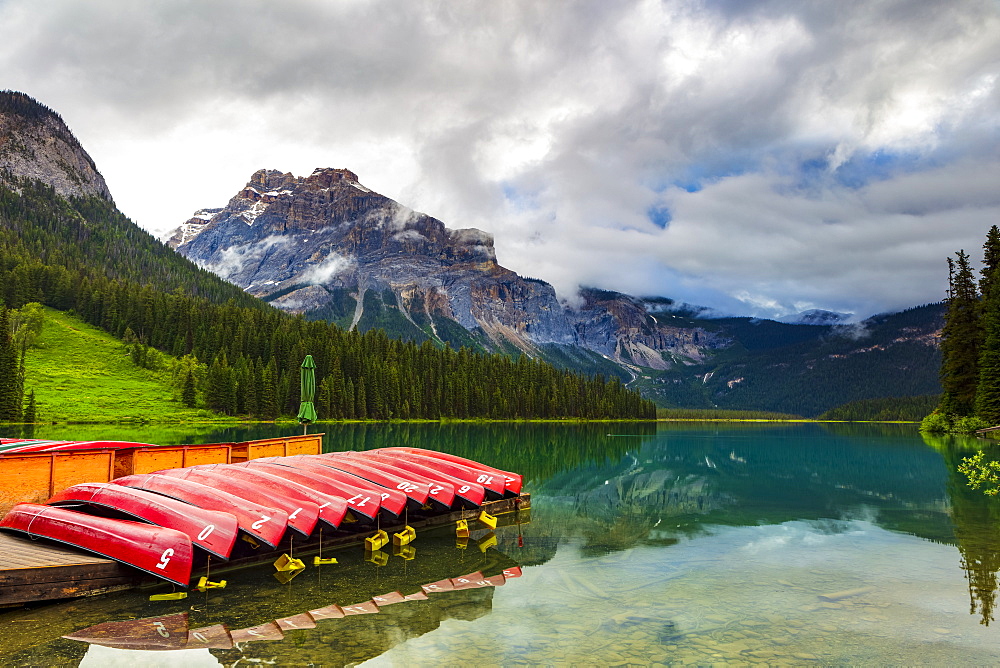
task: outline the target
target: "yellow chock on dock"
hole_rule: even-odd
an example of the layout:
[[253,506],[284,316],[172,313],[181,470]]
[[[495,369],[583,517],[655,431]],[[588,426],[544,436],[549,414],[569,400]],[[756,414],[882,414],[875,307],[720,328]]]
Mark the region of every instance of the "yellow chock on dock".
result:
[[183,599],[187,597],[187,592],[175,592],[171,593],[150,595],[149,600],[151,601],[178,600]]
[[485,553],[487,549],[491,547],[495,547],[498,543],[496,535],[492,532],[491,532],[485,536],[478,541],[477,545],[481,552]]
[[405,525],[404,530],[393,534],[393,544],[397,546],[405,546],[412,542],[416,537],[415,529],[408,525]]
[[304,569],[305,565],[301,560],[290,557],[288,554],[282,554],[274,563],[274,567],[280,572],[298,571]]
[[387,565],[389,559],[389,555],[379,549],[375,551],[366,551],[365,561],[372,563],[379,567]]
[[321,558],[317,556],[313,559],[314,566],[324,565],[337,564],[338,560],[335,558]]
[[218,582],[210,582],[205,575],[199,579],[198,584],[193,588],[198,591],[205,591],[209,589],[218,589],[225,588],[227,584],[227,580],[222,580]]
[[260,546],[259,542],[250,536],[245,534],[241,535],[241,539],[250,545],[252,549],[257,550]]
[[414,560],[416,553],[416,549],[411,545],[395,545],[393,548],[393,555],[401,558],[406,561]]
[[497,525],[497,519],[495,516],[491,515],[484,510],[480,514],[477,519],[491,529],[495,529]]
[[470,533],[467,520],[461,519],[456,522],[456,538],[469,538]]
[[374,535],[365,539],[365,547],[366,551],[377,551],[389,543],[389,538],[387,532],[383,530],[378,530]]

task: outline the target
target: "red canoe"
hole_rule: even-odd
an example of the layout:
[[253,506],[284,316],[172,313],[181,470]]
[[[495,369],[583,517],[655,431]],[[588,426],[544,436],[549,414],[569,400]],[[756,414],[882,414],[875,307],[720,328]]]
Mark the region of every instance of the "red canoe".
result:
[[326,494],[295,481],[280,477],[268,472],[238,464],[209,464],[192,467],[197,470],[217,472],[233,479],[243,481],[270,492],[283,495],[287,499],[299,503],[312,503],[318,506],[318,520],[334,530],[338,529],[343,521],[347,511],[348,505],[345,499],[337,495]]
[[333,467],[331,463],[321,457],[310,455],[299,455],[270,459],[259,459],[253,461],[272,461],[279,464],[319,474],[344,484],[356,487],[360,493],[381,495],[381,506],[384,511],[392,515],[389,519],[397,519],[402,515],[407,503],[407,497],[403,492],[376,484],[364,478],[345,472]]
[[159,470],[156,474],[198,482],[245,499],[252,502],[277,508],[286,512],[288,516],[287,524],[289,528],[307,537],[314,531],[320,514],[318,504],[308,501],[299,501],[293,500],[281,490],[260,485],[236,478],[226,473],[195,468]]
[[151,444],[134,442],[110,441],[50,441],[48,442],[34,442],[3,451],[8,453],[47,452],[70,451],[74,450],[125,449],[143,447],[156,447]]
[[441,478],[435,478],[421,473],[410,468],[398,466],[400,460],[382,457],[367,457],[362,453],[351,451],[350,452],[338,453],[372,465],[383,471],[397,476],[412,483],[424,484],[428,485],[428,502],[435,510],[446,511],[450,510],[454,504],[456,489],[454,484]]
[[454,486],[455,495],[469,504],[475,507],[481,506],[485,498],[485,490],[483,486],[477,483],[468,482],[421,463],[397,457],[393,457],[377,451],[363,451],[356,453],[357,455],[390,463],[395,467],[400,468],[436,481],[449,483]]
[[166,476],[150,474],[141,474],[122,477],[111,481],[113,484],[146,490],[182,501],[204,509],[230,513],[235,516],[241,531],[273,548],[277,546],[287,528],[287,513],[272,506],[254,503],[242,498],[197,482]]
[[38,536],[74,546],[120,562],[184,587],[189,585],[192,567],[193,547],[187,535],[177,530],[133,521],[97,517],[59,507],[28,503],[15,505],[0,522],[0,527],[34,536]]
[[501,476],[504,480],[504,486],[507,491],[514,495],[520,494],[522,487],[522,475],[499,469],[462,457],[442,452],[418,448],[406,447],[390,447],[379,449],[383,452],[390,453],[402,452],[421,455],[482,470],[485,474]]
[[82,504],[113,509],[142,521],[161,526],[176,529],[188,535],[194,545],[224,560],[229,558],[238,534],[238,522],[233,514],[205,509],[165,496],[145,490],[108,483],[81,483],[70,487],[57,494],[47,501],[48,505]]
[[487,497],[493,499],[503,498],[505,491],[505,480],[501,475],[487,472],[483,469],[476,469],[469,466],[427,456],[418,453],[404,452],[390,452],[384,449],[370,451],[406,461],[412,461],[449,474],[467,482],[479,484],[485,488]]
[[381,469],[377,464],[358,461],[342,453],[330,453],[313,456],[330,466],[358,476],[387,488],[399,490],[405,494],[412,503],[411,508],[420,509],[427,503],[429,495],[429,485],[425,483],[419,483],[407,477],[402,477]]
[[381,497],[377,491],[371,490],[367,492],[356,487],[349,486],[321,474],[290,466],[282,465],[268,461],[252,460],[238,465],[254,470],[266,472],[303,485],[322,493],[344,498],[351,512],[357,516],[363,521],[368,522],[375,520],[381,506]]

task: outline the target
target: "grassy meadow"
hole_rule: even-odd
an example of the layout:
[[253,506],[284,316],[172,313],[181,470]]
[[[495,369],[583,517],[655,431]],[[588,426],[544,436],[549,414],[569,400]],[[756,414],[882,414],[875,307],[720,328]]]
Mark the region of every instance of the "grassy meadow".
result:
[[184,408],[170,384],[168,374],[137,367],[131,360],[120,341],[68,314],[45,308],[45,322],[37,343],[27,351],[25,392],[35,391],[39,422],[178,422],[220,420],[231,421],[204,410]]

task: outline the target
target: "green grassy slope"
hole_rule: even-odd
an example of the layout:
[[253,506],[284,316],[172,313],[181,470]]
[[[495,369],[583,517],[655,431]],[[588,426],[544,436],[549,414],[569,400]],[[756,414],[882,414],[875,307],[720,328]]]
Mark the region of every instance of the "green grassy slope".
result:
[[185,408],[174,396],[166,376],[135,366],[119,340],[73,316],[51,309],[45,309],[45,324],[36,346],[28,350],[26,361],[27,378],[26,390],[35,390],[40,422],[176,421],[195,420],[203,421],[219,417],[207,411]]

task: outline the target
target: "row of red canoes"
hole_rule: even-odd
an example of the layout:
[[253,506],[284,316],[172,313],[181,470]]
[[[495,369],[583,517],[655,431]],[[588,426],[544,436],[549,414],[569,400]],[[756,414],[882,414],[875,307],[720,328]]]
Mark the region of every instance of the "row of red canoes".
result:
[[368,531],[381,519],[393,524],[409,512],[428,515],[478,507],[485,501],[520,494],[522,476],[454,455],[416,448],[387,448],[370,451],[264,458],[236,464],[211,464],[118,478],[108,483],[79,483],[53,496],[46,504],[18,504],[0,522],[0,528],[70,544],[127,564],[181,586],[189,585],[194,557],[199,551],[223,560],[231,557],[241,535],[251,544],[274,549],[285,536],[311,537],[322,531]]

